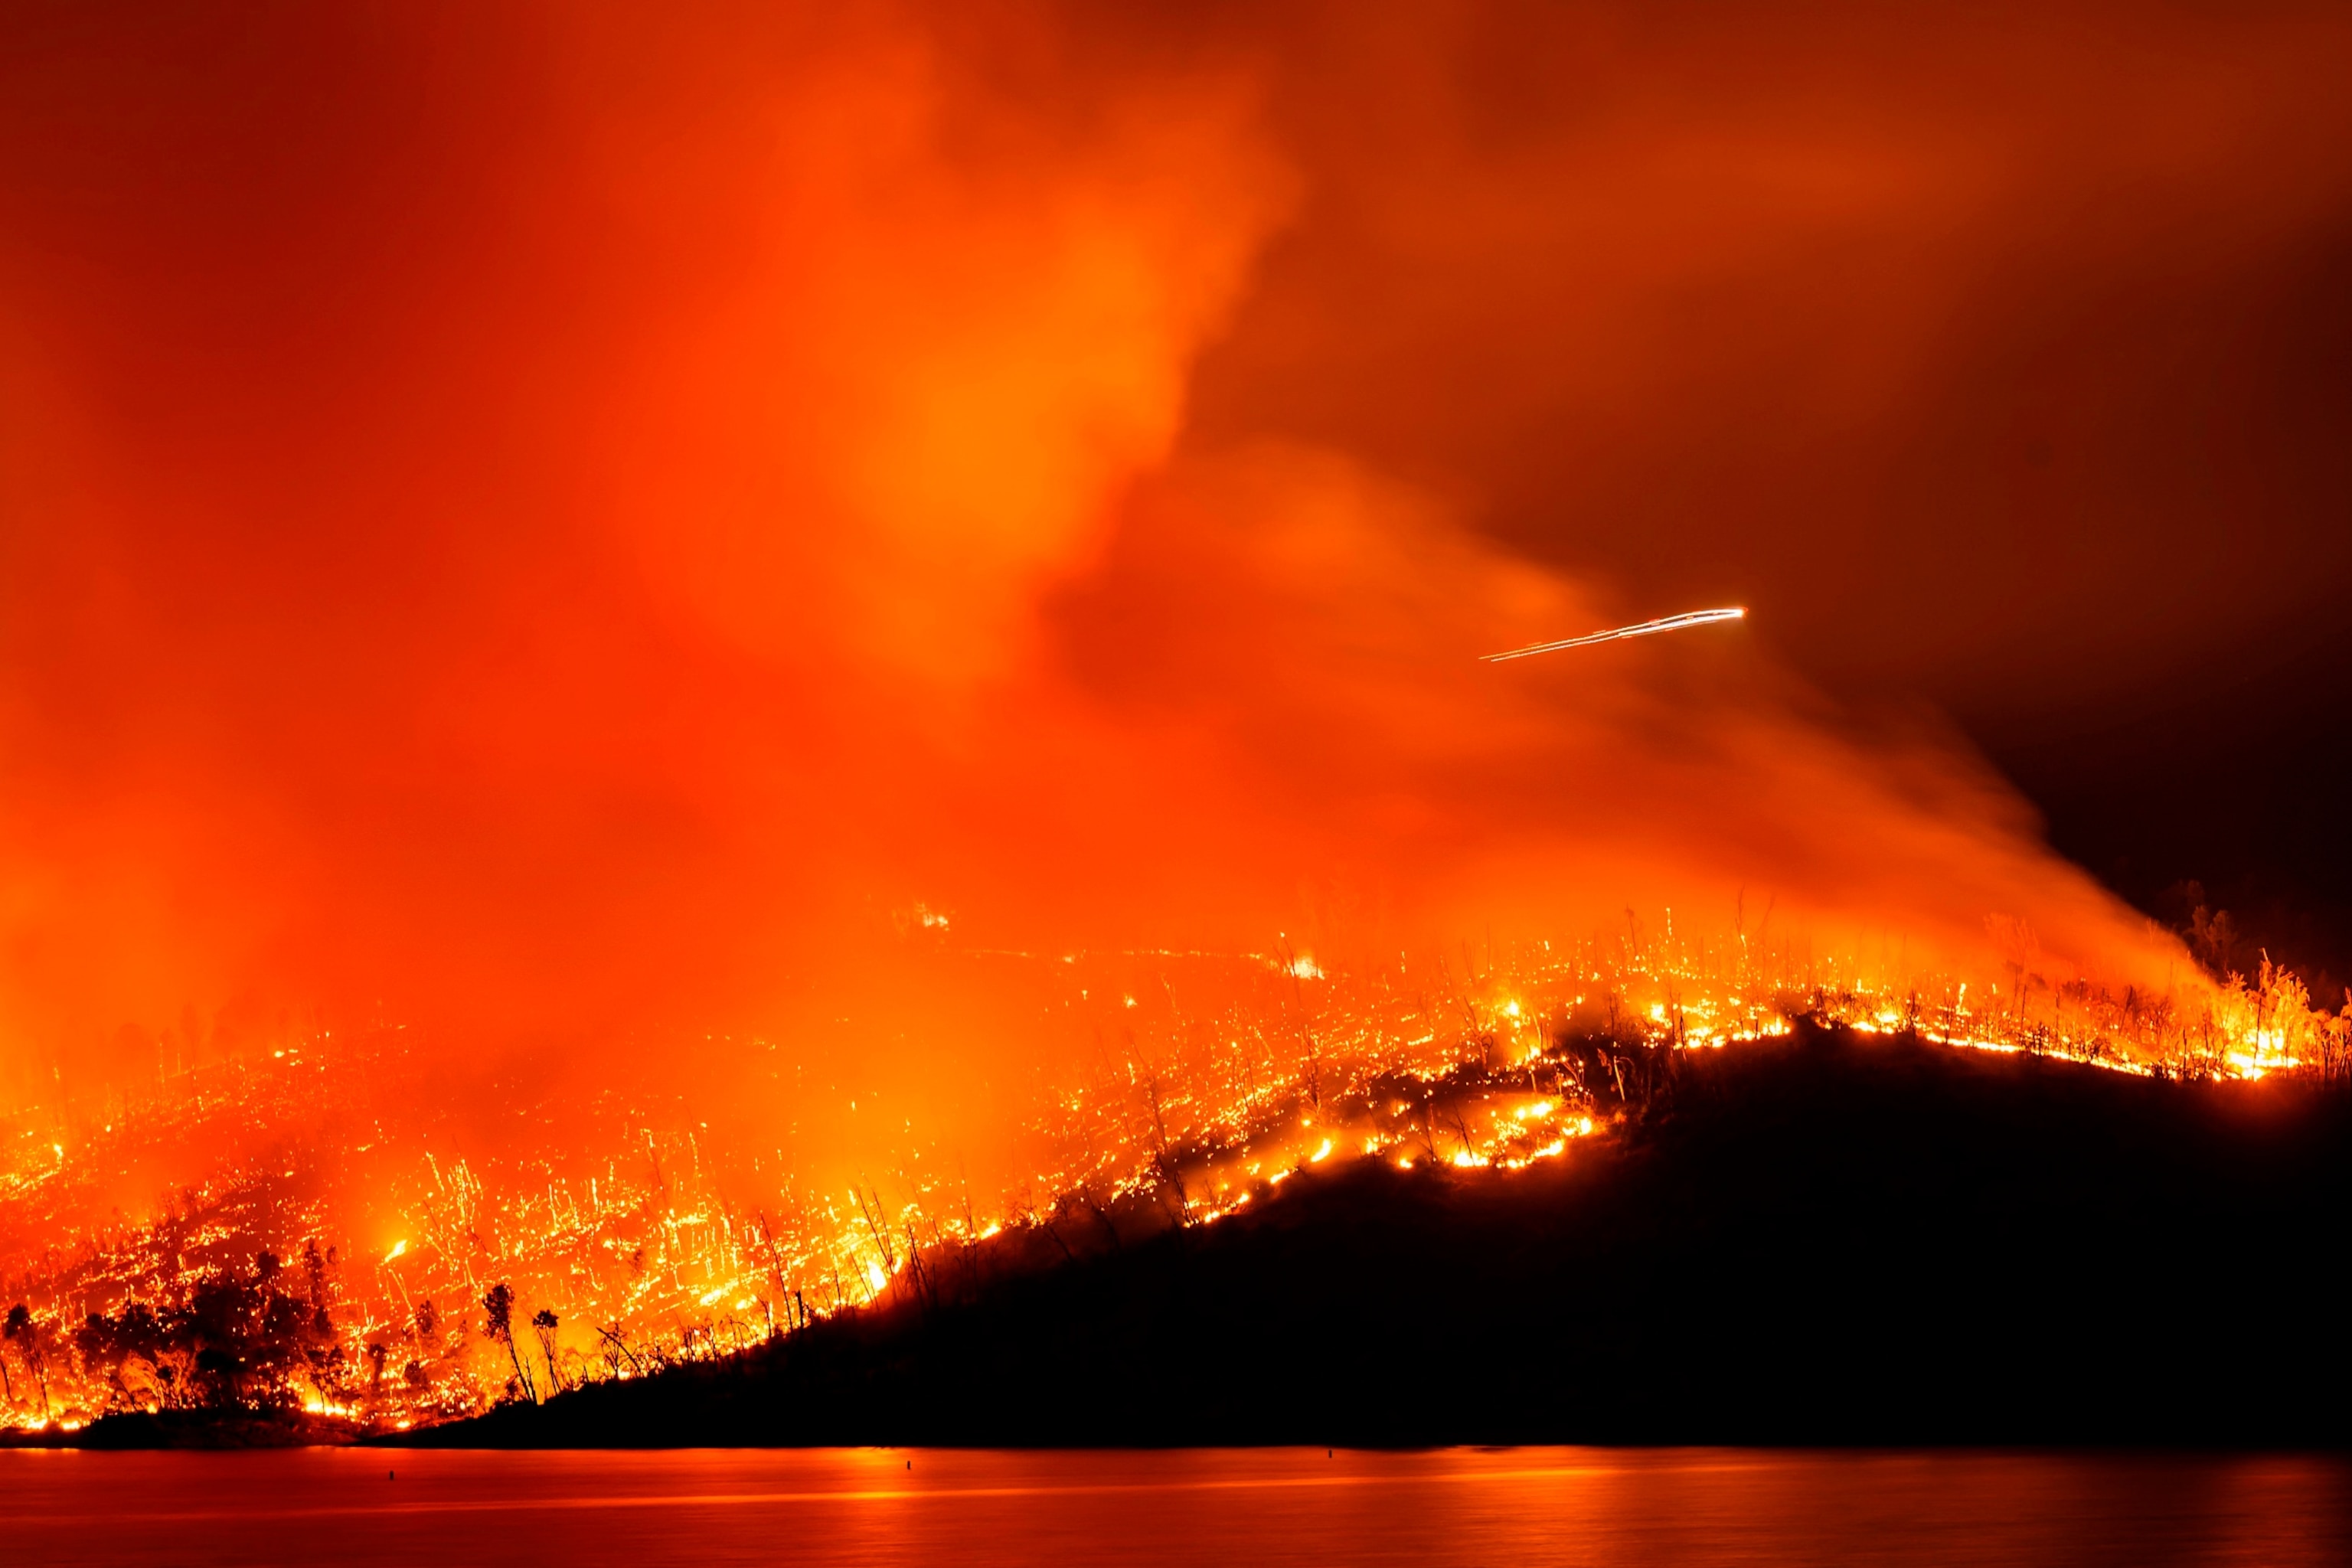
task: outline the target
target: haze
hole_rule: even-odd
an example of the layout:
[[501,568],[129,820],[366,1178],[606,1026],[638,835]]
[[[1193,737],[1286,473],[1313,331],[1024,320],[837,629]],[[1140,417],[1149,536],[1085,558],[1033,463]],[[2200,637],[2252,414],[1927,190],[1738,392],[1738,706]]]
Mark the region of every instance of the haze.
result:
[[[231,1051],[294,1028],[410,1022],[448,1053],[593,1082],[604,1062],[758,1035],[806,1073],[878,1062],[944,1125],[1006,1113],[990,1089],[1051,1068],[1028,1007],[930,960],[937,952],[1311,948],[1338,963],[1460,942],[1581,935],[1640,911],[1726,927],[1762,912],[1820,941],[1989,975],[2015,955],[2109,984],[2190,984],[2179,945],[2044,844],[2036,813],[1968,738],[2157,711],[2218,667],[2285,665],[2327,644],[2348,553],[2337,268],[2352,172],[2352,32],[2340,11],[2032,8],[1948,20],[1821,10],[1801,25],[1740,8],[805,6],[177,7],[16,6],[0,47],[0,1064],[19,1103],[142,1080],[174,1047]],[[1495,668],[1479,653],[1730,603],[1748,621]]]

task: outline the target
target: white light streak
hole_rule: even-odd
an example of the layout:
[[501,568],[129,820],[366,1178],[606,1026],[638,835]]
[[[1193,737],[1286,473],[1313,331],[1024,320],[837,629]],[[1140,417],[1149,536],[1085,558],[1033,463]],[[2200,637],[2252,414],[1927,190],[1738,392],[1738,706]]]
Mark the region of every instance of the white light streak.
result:
[[1745,618],[1746,607],[1737,606],[1695,611],[1572,638],[1546,642],[1481,657],[1483,662],[1501,662],[1580,647],[1658,634],[1714,623]]

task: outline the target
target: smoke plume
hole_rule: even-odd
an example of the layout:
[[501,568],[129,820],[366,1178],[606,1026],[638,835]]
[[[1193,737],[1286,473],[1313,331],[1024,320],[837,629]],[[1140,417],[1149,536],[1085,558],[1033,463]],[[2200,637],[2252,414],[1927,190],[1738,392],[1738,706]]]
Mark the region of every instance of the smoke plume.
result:
[[[977,1141],[1054,1062],[1031,996],[956,955],[1313,945],[1332,964],[1657,922],[1774,927],[1885,967],[1998,977],[2011,962],[2115,984],[2189,983],[2178,946],[2042,846],[2032,812],[1931,709],[1835,700],[1800,669],[1932,671],[1951,623],[1906,641],[1918,554],[1897,549],[1885,584],[1822,585],[1919,521],[1890,472],[1899,410],[1941,395],[1966,315],[2038,262],[2053,190],[2117,192],[2112,242],[2213,209],[2231,158],[2277,142],[2336,34],[2278,18],[2230,33],[2231,76],[2175,21],[2084,89],[2113,120],[2086,132],[2052,107],[2105,44],[2053,32],[2035,70],[1874,37],[1789,46],[1782,87],[1727,34],[1685,48],[1612,11],[1543,32],[1533,61],[1501,58],[1517,12],[1097,20],[1035,7],[698,7],[680,16],[569,5],[214,18],[130,7],[21,19],[0,136],[0,1071],[19,1103],[95,1091],[301,1028],[409,1022],[448,1054],[582,1087],[651,1056],[695,1083],[730,1039],[759,1038],[790,1067],[730,1115],[823,1121],[792,1085],[877,1083],[924,1124]],[[1478,655],[1709,603],[1749,604],[1748,622],[1494,667]],[[2231,194],[2252,237],[2302,232],[2307,184]],[[1926,560],[1970,537],[2013,555],[2009,515],[1945,526]],[[2345,162],[2297,140],[2338,195]],[[1845,488],[1809,492],[1826,450]]]

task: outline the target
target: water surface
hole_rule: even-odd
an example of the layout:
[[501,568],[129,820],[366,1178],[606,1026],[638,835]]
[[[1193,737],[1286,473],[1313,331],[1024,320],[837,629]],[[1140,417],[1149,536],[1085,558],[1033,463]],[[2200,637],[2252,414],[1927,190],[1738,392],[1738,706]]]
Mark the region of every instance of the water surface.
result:
[[13,1565],[100,1563],[240,1563],[886,1564],[2340,1564],[2352,1562],[2352,1460],[2333,1457],[2073,1456],[1531,1448],[1378,1453],[1289,1449],[1086,1452],[872,1450],[539,1453],[321,1450],[228,1454],[0,1453],[0,1560]]

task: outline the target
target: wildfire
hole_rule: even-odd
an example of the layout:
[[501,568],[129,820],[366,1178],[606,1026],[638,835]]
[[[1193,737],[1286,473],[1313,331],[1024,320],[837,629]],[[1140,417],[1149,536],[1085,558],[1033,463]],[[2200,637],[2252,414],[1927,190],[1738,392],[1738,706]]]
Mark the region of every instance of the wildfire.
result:
[[[1066,1252],[1118,1226],[1214,1225],[1307,1171],[1364,1160],[1398,1168],[1517,1171],[1562,1157],[1643,1097],[1675,1054],[1787,1034],[1801,1020],[1988,1051],[2041,1053],[2135,1074],[2252,1079],[2291,1070],[2344,1071],[2352,1016],[2315,1013],[2294,978],[2266,965],[2255,981],[2158,998],[2013,973],[2005,984],[1870,980],[1857,967],[1740,943],[1617,942],[1522,952],[1486,967],[1337,971],[1297,956],[1151,955],[1166,1009],[1141,1007],[1142,985],[1104,983],[1099,968],[1132,968],[1139,954],[1070,954],[1034,964],[1079,1006],[1118,1020],[1129,1046],[1047,1104],[1031,1135],[1041,1157],[1031,1178],[986,1200],[912,1157],[885,1179],[815,1194],[782,1168],[751,1177],[688,1130],[613,1105],[594,1159],[534,1147],[478,1159],[378,1119],[364,1086],[399,1070],[399,1033],[342,1039],[205,1071],[61,1139],[19,1125],[0,1183],[0,1214],[16,1249],[7,1279],[7,1420],[25,1428],[81,1424],[109,1410],[262,1401],[349,1423],[405,1427],[739,1349],[835,1313],[930,1293],[959,1258],[1041,1237]],[[254,1145],[140,1221],[93,1218],[94,1197],[121,1172],[193,1147],[224,1122],[257,1131]],[[344,1239],[363,1217],[398,1240],[358,1256]]]

